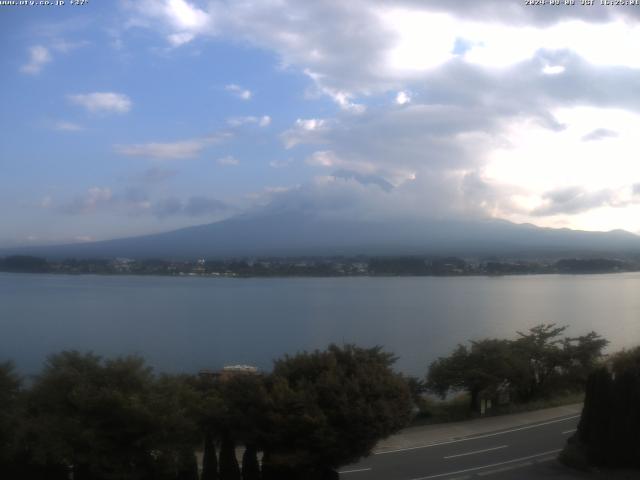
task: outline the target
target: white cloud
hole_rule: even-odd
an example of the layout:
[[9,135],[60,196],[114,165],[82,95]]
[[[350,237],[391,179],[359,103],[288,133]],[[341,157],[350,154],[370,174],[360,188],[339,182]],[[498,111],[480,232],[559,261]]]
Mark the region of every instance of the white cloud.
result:
[[[337,177],[329,170],[313,192],[324,199],[324,187],[338,198],[349,188],[359,200],[373,194],[370,205],[404,207],[413,203],[435,209],[466,211],[547,225],[563,224],[591,229],[598,222],[611,225],[605,214],[616,206],[610,217],[621,222],[619,190],[640,177],[634,155],[640,148],[628,126],[637,125],[640,105],[636,91],[640,76],[640,58],[635,51],[640,35],[639,13],[628,10],[589,8],[551,9],[524,9],[514,1],[458,2],[435,0],[320,2],[248,2],[210,2],[203,8],[208,22],[187,28],[175,22],[160,29],[162,35],[184,33],[217,36],[274,52],[283,68],[306,74],[314,85],[308,92],[326,96],[340,108],[335,117],[299,119],[280,136],[286,148],[304,145],[307,164],[324,169],[343,168],[381,177],[397,186],[389,194],[365,188],[347,174]],[[582,188],[562,209],[557,208],[559,193],[576,184]],[[251,92],[233,83],[228,91],[251,98]],[[633,228],[628,216],[624,226],[632,230],[640,229],[637,219]],[[546,208],[554,215],[534,217]],[[389,105],[391,96],[402,109]],[[284,162],[272,161],[274,169]]]
[[359,159],[340,156],[335,152],[331,150],[320,150],[312,153],[305,161],[308,165],[318,167],[329,168],[333,169],[338,168],[345,169],[351,172],[370,174],[379,170],[379,166],[373,163]]
[[308,159],[307,157],[306,163],[313,166],[331,167],[335,167],[342,164],[342,162],[336,155],[333,151],[315,151]]
[[190,42],[199,34],[205,33],[212,28],[212,18],[207,12],[184,0],[137,0],[133,2],[125,2],[124,7],[129,10],[128,21],[128,26],[137,26],[144,27],[148,26],[147,19],[151,19],[159,24],[166,36],[167,41],[173,46],[177,47]]
[[[188,32],[195,35],[220,36],[242,41],[276,52],[285,68],[292,67],[308,75],[321,93],[331,97],[344,111],[361,114],[366,108],[359,98],[377,93],[400,89],[449,64],[461,61],[486,68],[508,68],[535,57],[540,50],[555,52],[575,52],[593,65],[640,68],[640,58],[634,51],[640,36],[640,26],[632,21],[620,22],[618,18],[638,19],[635,13],[623,14],[600,8],[546,9],[537,12],[498,2],[489,2],[481,7],[456,7],[455,2],[377,1],[355,0],[348,2],[299,2],[288,0],[273,2],[210,2],[204,10],[185,2],[165,2],[143,2],[146,7],[136,10],[141,22],[161,19],[150,27],[177,34]],[[541,67],[548,74],[558,74],[563,65],[556,63]],[[460,40],[466,45],[462,51],[454,51]]]
[[298,127],[303,130],[308,131],[315,131],[323,129],[327,124],[326,120],[322,119],[317,119],[313,118],[311,119],[297,119],[295,123],[296,127]]
[[90,203],[95,203],[100,201],[109,200],[112,195],[111,189],[109,188],[93,187],[88,190],[88,198],[90,199]]
[[27,74],[36,75],[40,73],[45,66],[53,61],[52,51],[61,54],[65,54],[82,47],[89,45],[89,41],[79,41],[71,42],[58,38],[50,38],[47,42],[47,46],[39,45],[32,46],[28,49],[29,59],[27,63],[21,66],[20,71]]
[[84,195],[77,197],[72,201],[61,208],[65,213],[74,214],[82,214],[93,213],[109,204],[113,198],[113,194],[111,189],[107,187],[99,187],[95,186],[88,189]]
[[252,95],[251,91],[240,86],[236,84],[229,84],[225,86],[225,90],[232,93],[239,98],[243,100],[247,100],[251,99]]
[[223,133],[195,139],[172,142],[153,142],[141,144],[125,145],[115,145],[114,147],[117,153],[128,156],[141,157],[164,160],[175,160],[195,157],[200,154],[203,150],[209,146],[220,142],[229,137],[227,133]]
[[171,45],[177,47],[183,45],[192,41],[195,37],[194,33],[184,32],[176,33],[168,35],[167,39]]
[[439,66],[453,58],[453,48],[457,35],[455,22],[449,15],[437,14],[418,10],[398,9],[381,9],[379,13],[381,22],[394,34],[394,40],[385,54],[385,71],[397,75],[410,75],[414,72],[428,70]]
[[555,75],[563,73],[565,71],[565,67],[561,65],[557,65],[551,66],[552,65],[547,65],[542,69],[542,73],[549,75]]
[[[269,162],[269,166],[272,168],[284,168],[290,165],[293,161],[292,159],[288,159],[286,160],[273,160]],[[640,188],[639,186],[639,190],[640,192]]]
[[324,119],[310,118],[312,119],[297,119],[293,127],[280,134],[286,149],[290,149],[299,144],[306,143],[323,143],[323,134],[329,131],[330,123]]
[[[499,211],[497,216],[518,222],[529,221],[549,226],[569,226],[573,228],[594,229],[625,228],[637,231],[637,224],[632,214],[635,209],[632,186],[628,185],[640,177],[640,167],[635,160],[635,154],[640,147],[633,125],[640,121],[640,115],[621,110],[589,107],[574,107],[553,110],[553,114],[565,127],[559,131],[550,130],[529,120],[514,122],[502,133],[509,141],[502,147],[488,153],[488,162],[483,169],[487,180],[519,187],[521,192],[518,202],[523,208],[518,211]],[[628,212],[625,221],[618,210]]]
[[398,105],[403,105],[407,104],[411,102],[411,97],[409,93],[405,91],[401,91],[397,93],[395,100]]
[[[640,141],[634,131],[634,126],[640,122],[640,115],[617,109],[605,109],[592,107],[556,108],[552,114],[566,127],[560,131],[552,131],[529,120],[514,121],[503,133],[509,140],[508,144],[491,152],[486,170],[488,176],[508,183],[526,186],[539,194],[558,188],[578,185],[593,191],[625,184],[631,179],[640,178],[640,164],[635,161],[636,153],[640,148]],[[614,132],[616,136],[605,142],[585,141],[602,125],[608,125],[603,138]]]
[[269,194],[286,192],[292,189],[292,187],[279,186],[271,187],[268,186],[264,188],[264,191]]
[[[560,51],[565,50],[573,51],[592,64],[602,66],[623,66],[633,68],[640,68],[640,60],[633,52],[632,44],[640,38],[640,28],[638,24],[618,22],[597,24],[574,20],[561,22],[548,26],[520,26],[493,24],[474,22],[459,22],[453,27],[460,31],[464,30],[466,38],[473,42],[473,46],[463,55],[466,61],[489,67],[504,68],[534,57],[535,53],[543,49]],[[559,73],[559,65],[551,67]]]
[[54,123],[52,128],[59,131],[76,132],[84,130],[84,127],[76,123],[65,121],[58,121]]
[[217,163],[222,166],[236,166],[240,164],[239,160],[234,157],[230,155],[227,155],[216,160]]
[[39,74],[46,64],[52,61],[51,55],[48,49],[40,45],[29,47],[29,61],[21,67],[21,71],[27,74],[34,75]]
[[151,210],[158,218],[162,219],[173,216],[183,216],[192,217],[205,216],[210,217],[213,215],[218,216],[222,213],[229,211],[231,207],[222,201],[213,198],[202,196],[192,196],[187,199],[182,199],[175,197],[169,197],[159,200],[152,206]]
[[268,127],[271,123],[271,117],[267,115],[264,115],[260,117],[254,116],[234,117],[227,120],[228,125],[235,127],[250,124],[256,124],[260,127]]
[[210,197],[196,195],[185,198],[180,198],[173,196],[162,196],[151,199],[147,190],[140,187],[129,187],[114,193],[109,187],[92,187],[82,194],[59,206],[59,210],[70,215],[82,215],[102,213],[138,217],[142,215],[153,215],[162,219],[171,216],[177,216],[192,217],[216,214],[230,211],[232,207],[221,201]]
[[106,113],[126,113],[131,109],[132,103],[128,96],[120,93],[108,92],[94,92],[92,93],[67,95],[67,97],[71,102],[84,108],[91,113],[105,112]]
[[91,242],[95,240],[94,237],[93,237],[89,235],[78,235],[73,237],[73,240],[77,242],[82,243]]
[[271,117],[267,115],[265,115],[261,117],[258,123],[260,127],[265,127],[270,125],[271,123]]
[[166,15],[175,25],[178,29],[197,30],[202,29],[207,23],[209,19],[208,15],[202,10],[195,7],[184,0],[166,0],[164,6]]
[[193,157],[200,153],[207,144],[199,140],[189,140],[170,143],[162,143],[154,142],[145,144],[123,145],[116,146],[116,151],[121,154],[129,156],[136,156],[163,159],[181,159]]
[[181,159],[195,156],[200,153],[204,147],[203,143],[199,141],[182,141],[171,143],[153,143],[129,145],[122,145],[116,146],[116,151],[121,154],[129,156],[137,156],[153,158],[168,159]]
[[343,111],[349,112],[355,114],[363,114],[366,110],[366,106],[362,104],[357,103],[352,100],[352,95],[348,93],[344,92],[335,92],[330,89],[322,89],[327,94],[333,98],[333,99]]

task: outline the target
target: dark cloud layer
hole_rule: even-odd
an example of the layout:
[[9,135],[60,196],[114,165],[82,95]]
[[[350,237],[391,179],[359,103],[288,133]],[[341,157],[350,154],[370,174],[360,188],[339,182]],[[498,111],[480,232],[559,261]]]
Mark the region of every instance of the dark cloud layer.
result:
[[584,141],[594,141],[603,139],[616,137],[618,136],[617,132],[608,129],[602,128],[598,128],[583,136],[582,139]]
[[77,196],[57,208],[60,212],[71,215],[81,215],[99,213],[112,213],[129,216],[148,215],[152,214],[162,219],[175,216],[192,217],[200,217],[209,216],[230,211],[231,207],[225,203],[214,198],[203,196],[193,196],[183,199],[174,196],[156,199],[152,199],[146,190],[140,187],[129,186],[114,194],[110,188],[93,187],[89,189],[82,195]]
[[335,178],[339,178],[347,180],[354,180],[364,185],[375,185],[387,192],[393,190],[394,186],[389,182],[383,178],[375,175],[368,175],[348,170],[342,169],[333,172],[332,176]]
[[547,216],[561,214],[574,214],[579,213],[603,206],[621,206],[616,199],[616,194],[613,190],[605,189],[593,191],[589,191],[582,187],[576,186],[558,189],[548,192],[543,197],[546,203],[532,212],[533,216]]

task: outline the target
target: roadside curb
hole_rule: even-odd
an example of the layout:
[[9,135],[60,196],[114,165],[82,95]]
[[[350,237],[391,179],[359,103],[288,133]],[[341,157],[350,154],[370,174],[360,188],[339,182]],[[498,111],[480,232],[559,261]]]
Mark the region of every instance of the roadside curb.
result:
[[414,427],[410,427],[378,443],[372,453],[376,455],[405,450],[411,450],[434,445],[495,433],[506,430],[526,428],[542,423],[579,415],[582,410],[582,403],[512,414],[475,419],[463,422],[456,422]]

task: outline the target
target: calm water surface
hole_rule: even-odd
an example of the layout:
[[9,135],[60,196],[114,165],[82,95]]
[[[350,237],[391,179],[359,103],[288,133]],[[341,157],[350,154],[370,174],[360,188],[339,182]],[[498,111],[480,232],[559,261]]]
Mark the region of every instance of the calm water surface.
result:
[[569,333],[574,336],[594,330],[610,340],[612,349],[640,344],[640,274],[561,276],[534,276],[438,278],[432,277],[404,278],[238,279],[0,274],[0,360],[13,359],[24,374],[38,371],[47,354],[65,349],[91,350],[104,355],[140,353],[159,371],[196,371],[201,368],[217,368],[225,364],[248,363],[268,370],[274,357],[304,349],[324,348],[330,342],[353,342],[363,346],[383,345],[400,356],[396,367],[409,374],[422,375],[433,358],[446,354],[459,342],[493,336],[509,337],[542,321],[570,325]]

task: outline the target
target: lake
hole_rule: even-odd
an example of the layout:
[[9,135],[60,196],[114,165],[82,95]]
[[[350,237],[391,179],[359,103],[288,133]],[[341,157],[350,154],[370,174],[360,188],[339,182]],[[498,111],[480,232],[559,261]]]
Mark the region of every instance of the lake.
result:
[[640,344],[640,273],[572,276],[548,275],[493,277],[296,278],[248,279],[183,277],[86,276],[12,274],[0,273],[0,361],[12,358],[22,373],[37,373],[47,355],[65,349],[91,350],[101,355],[142,354],[157,370],[195,372],[201,368],[219,368],[226,364],[250,364],[269,370],[273,359],[286,353],[325,347],[329,342],[355,343],[361,346],[382,345],[399,357],[396,368],[409,374],[423,375],[432,360],[451,351],[459,342],[488,337],[516,337],[516,332],[546,321],[570,326],[567,334],[578,335],[594,330],[612,342],[609,350]]

